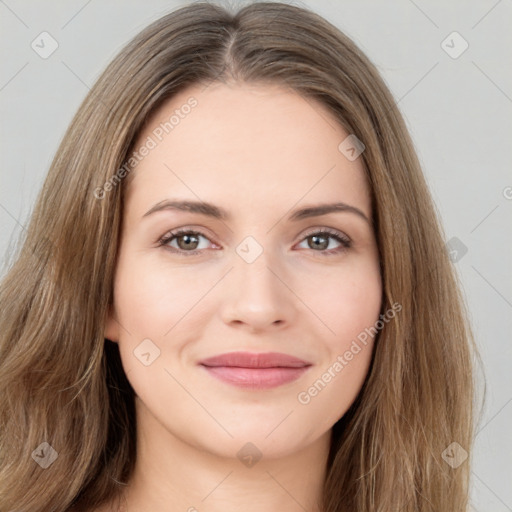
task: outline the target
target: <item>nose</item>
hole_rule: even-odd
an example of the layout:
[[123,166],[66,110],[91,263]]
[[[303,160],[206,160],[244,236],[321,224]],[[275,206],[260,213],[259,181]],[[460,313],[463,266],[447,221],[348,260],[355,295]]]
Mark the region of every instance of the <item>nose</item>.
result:
[[265,250],[255,261],[249,263],[235,255],[234,266],[227,276],[222,290],[221,307],[222,321],[228,325],[246,329],[252,332],[260,332],[269,329],[273,330],[282,329],[296,321],[298,300],[286,278],[281,266],[277,264],[275,259],[270,258]]

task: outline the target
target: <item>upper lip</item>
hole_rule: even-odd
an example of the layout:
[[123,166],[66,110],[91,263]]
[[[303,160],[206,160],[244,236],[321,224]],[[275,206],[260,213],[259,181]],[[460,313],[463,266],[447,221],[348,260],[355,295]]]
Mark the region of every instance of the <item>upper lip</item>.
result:
[[253,368],[270,368],[281,367],[298,368],[310,366],[311,363],[287,354],[271,352],[265,353],[235,352],[231,352],[211,357],[200,361],[200,364],[211,367],[230,367]]

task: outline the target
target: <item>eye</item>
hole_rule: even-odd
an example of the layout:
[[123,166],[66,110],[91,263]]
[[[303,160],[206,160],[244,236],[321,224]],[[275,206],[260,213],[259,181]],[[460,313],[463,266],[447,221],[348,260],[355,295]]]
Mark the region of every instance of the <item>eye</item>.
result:
[[[325,228],[308,233],[302,243],[302,244],[306,243],[310,249],[323,254],[328,255],[342,252],[351,247],[351,240],[345,235],[338,231]],[[337,242],[338,246],[332,247],[331,240],[334,240],[334,246]]]
[[173,250],[173,252],[181,252],[191,254],[199,254],[201,250],[206,249],[208,244],[201,244],[200,238],[209,241],[209,239],[200,232],[192,230],[183,229],[170,232],[163,236],[158,242],[160,246],[165,246]]
[[[174,231],[169,232],[158,241],[158,246],[163,246],[178,254],[187,255],[192,255],[199,254],[208,248],[208,243],[213,243],[205,235],[198,231],[187,229],[179,229]],[[310,231],[303,240],[301,244],[307,243],[309,249],[327,256],[333,254],[341,253],[351,247],[351,239],[339,231],[325,228],[319,229],[318,228],[314,231]],[[332,248],[332,240],[339,245]],[[206,242],[201,245],[201,238]]]

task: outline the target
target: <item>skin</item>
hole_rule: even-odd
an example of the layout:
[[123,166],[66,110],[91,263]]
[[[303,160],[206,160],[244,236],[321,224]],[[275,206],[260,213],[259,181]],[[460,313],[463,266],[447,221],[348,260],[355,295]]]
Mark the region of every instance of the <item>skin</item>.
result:
[[[173,97],[151,117],[135,146],[140,147],[155,128],[194,95],[199,104],[137,165],[127,191],[119,258],[115,276],[114,304],[105,328],[105,337],[119,345],[123,366],[136,395],[138,457],[135,472],[125,492],[125,512],[214,511],[313,511],[320,497],[332,428],[355,400],[368,372],[373,346],[371,340],[305,405],[297,399],[346,352],[358,335],[379,319],[382,289],[377,247],[372,225],[361,216],[347,210],[294,221],[287,220],[293,210],[319,204],[342,202],[359,209],[371,220],[371,202],[361,157],[350,162],[337,147],[349,135],[322,105],[278,86],[214,83],[207,87],[194,86]],[[313,364],[298,380],[267,390],[241,389],[213,378],[197,364],[206,357],[235,351],[288,353]],[[207,201],[227,210],[232,218],[223,221],[200,214],[169,209],[142,216],[156,204],[168,198]],[[251,235],[264,251],[250,264],[235,251],[246,237]],[[143,339],[150,339],[161,352],[148,367],[133,354]],[[202,232],[187,247],[183,235],[159,247],[157,240],[178,227]],[[236,455],[250,441],[263,457],[250,468]],[[314,235],[327,227],[352,240],[349,249],[328,234],[315,245]],[[187,248],[199,250],[201,254],[187,255]],[[338,253],[324,253],[341,247]]]

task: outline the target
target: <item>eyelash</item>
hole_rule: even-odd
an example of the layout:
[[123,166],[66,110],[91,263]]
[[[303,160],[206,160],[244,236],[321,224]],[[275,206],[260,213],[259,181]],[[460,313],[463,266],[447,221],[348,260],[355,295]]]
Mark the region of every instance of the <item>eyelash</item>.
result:
[[[337,255],[351,248],[352,244],[351,240],[341,232],[327,228],[324,228],[307,233],[301,241],[301,242],[314,235],[328,235],[328,238],[333,238],[342,245],[335,249],[315,251],[312,249],[309,250],[322,254],[324,256]],[[205,251],[202,249],[190,251],[185,251],[180,249],[172,248],[167,245],[175,238],[179,237],[181,235],[188,235],[201,236],[210,241],[208,237],[201,232],[189,229],[178,229],[167,233],[158,240],[158,246],[163,247],[171,251],[171,252],[185,256],[190,256],[200,254]]]

